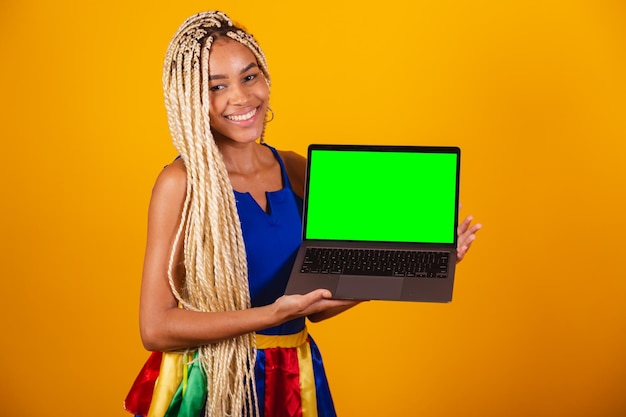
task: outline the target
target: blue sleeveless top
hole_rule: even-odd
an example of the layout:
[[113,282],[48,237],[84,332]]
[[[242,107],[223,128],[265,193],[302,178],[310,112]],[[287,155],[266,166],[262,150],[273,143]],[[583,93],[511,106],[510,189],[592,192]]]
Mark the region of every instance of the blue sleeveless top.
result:
[[[303,200],[294,193],[289,181],[284,164],[277,150],[268,146],[279,163],[282,175],[283,189],[266,193],[268,210],[262,209],[249,193],[235,191],[236,203],[241,224],[248,265],[248,276],[252,307],[256,307],[271,304],[284,293],[297,251],[301,243],[302,213]],[[305,324],[305,318],[300,318],[285,323],[279,326],[263,330],[256,333],[270,335],[292,334],[301,331]]]

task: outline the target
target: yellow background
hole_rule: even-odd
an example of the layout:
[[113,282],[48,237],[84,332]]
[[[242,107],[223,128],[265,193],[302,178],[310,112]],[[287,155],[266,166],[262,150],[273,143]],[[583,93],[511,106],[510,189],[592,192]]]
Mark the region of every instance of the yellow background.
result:
[[1,170],[2,279],[0,381],[0,416],[125,416],[121,402],[147,355],[139,340],[137,310],[148,201],[152,184],[161,167],[176,155],[169,141],[160,83],[162,59],[170,37],[187,15],[210,8],[222,9],[253,31],[266,51],[273,77],[272,105],[277,116],[267,130],[270,144],[302,153],[311,142],[458,145],[463,149],[462,184],[463,214],[473,213],[485,226],[469,258],[461,265],[451,305],[407,303],[372,302],[310,328],[323,352],[340,416],[521,416],[614,417],[626,415],[626,275],[624,271],[626,223],[624,218],[626,130],[626,7],[623,1],[567,0],[387,1],[374,5],[357,1],[274,2],[244,1],[30,1],[4,0],[0,5],[0,122],[3,150]]

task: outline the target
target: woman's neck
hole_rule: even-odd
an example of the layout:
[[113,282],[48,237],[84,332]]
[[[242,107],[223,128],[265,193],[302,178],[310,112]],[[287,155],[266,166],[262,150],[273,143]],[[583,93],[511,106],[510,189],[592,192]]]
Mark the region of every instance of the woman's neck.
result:
[[229,174],[249,175],[259,171],[273,158],[270,153],[268,148],[255,142],[243,143],[220,141],[217,144],[222,156],[224,163]]

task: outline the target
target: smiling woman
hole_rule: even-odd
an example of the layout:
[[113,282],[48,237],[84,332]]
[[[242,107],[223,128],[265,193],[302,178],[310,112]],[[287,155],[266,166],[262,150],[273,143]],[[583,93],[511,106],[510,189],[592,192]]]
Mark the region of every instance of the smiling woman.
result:
[[283,296],[287,278],[300,238],[302,189],[291,189],[291,180],[300,185],[305,161],[286,153],[285,163],[277,150],[256,142],[263,137],[269,98],[269,75],[263,53],[252,36],[234,24],[221,12],[206,12],[188,18],[171,41],[164,67],[164,90],[171,135],[180,157],[159,174],[150,205],[148,235],[140,304],[140,322],[143,344],[153,353],[127,398],[126,410],[138,415],[275,416],[279,415],[334,416],[335,412],[318,348],[307,332],[304,318],[326,319],[358,303],[330,299],[331,293],[321,289],[304,295]]

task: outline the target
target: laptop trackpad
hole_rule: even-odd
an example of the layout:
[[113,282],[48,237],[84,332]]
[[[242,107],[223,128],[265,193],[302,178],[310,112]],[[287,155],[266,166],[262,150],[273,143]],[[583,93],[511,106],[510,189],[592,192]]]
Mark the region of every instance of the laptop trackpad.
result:
[[401,296],[403,282],[404,278],[388,277],[356,276],[345,276],[340,276],[338,285],[334,295],[335,298],[343,298],[361,300],[368,300],[372,299],[385,300],[399,300]]

